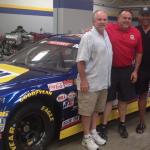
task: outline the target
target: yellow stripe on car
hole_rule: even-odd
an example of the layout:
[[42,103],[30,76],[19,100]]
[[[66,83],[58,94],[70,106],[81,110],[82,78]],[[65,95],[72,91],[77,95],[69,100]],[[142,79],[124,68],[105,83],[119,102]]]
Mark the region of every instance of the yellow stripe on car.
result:
[[[79,123],[75,125],[65,129],[61,130],[59,138],[60,140],[68,137],[72,135],[74,135],[82,131],[83,131],[81,124],[82,123]],[[131,102],[128,106],[127,114],[130,114],[134,112],[138,111],[138,106],[137,101],[132,101],[134,102]],[[109,118],[109,121],[116,119],[120,116],[119,115],[118,109],[113,109]],[[150,107],[150,97],[148,97],[147,107]],[[100,120],[96,123],[99,124],[101,123]]]
[[11,65],[5,64],[0,64],[0,83],[8,82],[9,81],[17,77],[17,76],[21,76],[20,75],[29,71],[29,69],[24,68]]

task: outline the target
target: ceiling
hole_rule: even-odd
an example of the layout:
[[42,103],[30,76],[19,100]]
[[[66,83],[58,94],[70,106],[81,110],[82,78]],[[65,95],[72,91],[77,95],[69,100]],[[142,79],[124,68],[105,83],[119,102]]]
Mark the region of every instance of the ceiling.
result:
[[133,8],[138,8],[146,6],[150,7],[150,0],[94,0],[94,3],[95,5],[106,6],[110,7],[123,8],[127,7],[130,8],[128,7]]

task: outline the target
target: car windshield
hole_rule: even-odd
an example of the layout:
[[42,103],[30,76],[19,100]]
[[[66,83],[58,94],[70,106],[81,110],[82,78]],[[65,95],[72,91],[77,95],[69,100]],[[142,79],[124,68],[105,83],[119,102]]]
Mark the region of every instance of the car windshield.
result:
[[[29,46],[23,49],[17,54],[10,58],[8,61],[13,64],[18,65],[24,65],[31,68],[32,67],[39,69],[56,70],[63,70],[65,71],[70,69],[75,63],[75,61],[77,53],[77,48],[73,46],[67,46],[51,44],[48,44],[48,41],[41,41],[40,43]],[[71,45],[73,45],[72,43]]]

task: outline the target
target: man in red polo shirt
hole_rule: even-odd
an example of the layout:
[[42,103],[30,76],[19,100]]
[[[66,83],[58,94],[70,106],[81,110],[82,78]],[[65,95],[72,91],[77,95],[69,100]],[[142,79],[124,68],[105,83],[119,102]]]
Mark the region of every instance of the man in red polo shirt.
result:
[[142,41],[140,33],[136,28],[132,26],[132,18],[133,16],[131,11],[129,10],[121,10],[119,14],[117,23],[111,23],[107,25],[107,31],[109,35],[110,40],[112,44],[113,52],[113,62],[111,76],[111,86],[108,91],[108,95],[107,102],[104,112],[104,119],[102,124],[100,128],[100,134],[103,138],[107,139],[107,124],[109,115],[111,112],[114,99],[118,99],[118,107],[120,118],[119,126],[118,130],[120,135],[123,139],[128,137],[128,133],[125,124],[125,119],[128,101],[132,100],[135,96],[134,83],[136,82],[137,78],[137,73],[141,62],[142,54]]

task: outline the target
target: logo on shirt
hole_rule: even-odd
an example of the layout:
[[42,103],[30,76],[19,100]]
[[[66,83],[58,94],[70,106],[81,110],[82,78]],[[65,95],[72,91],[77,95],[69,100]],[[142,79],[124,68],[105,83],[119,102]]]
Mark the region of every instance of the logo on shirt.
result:
[[130,35],[130,39],[132,40],[136,40],[135,39],[134,35]]

